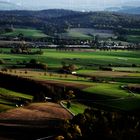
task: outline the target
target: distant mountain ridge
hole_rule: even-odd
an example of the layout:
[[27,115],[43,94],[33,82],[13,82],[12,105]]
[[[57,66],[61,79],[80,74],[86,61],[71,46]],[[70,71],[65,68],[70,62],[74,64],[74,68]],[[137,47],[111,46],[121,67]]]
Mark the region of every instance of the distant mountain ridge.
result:
[[[51,5],[47,4],[47,2],[43,2],[46,4],[42,5],[43,6],[32,3],[34,4],[29,3],[31,4],[20,3],[20,1],[16,0],[7,1],[3,0],[0,0],[0,10],[5,10],[3,11],[10,10],[32,10],[36,11],[48,9],[67,9],[77,11],[108,11],[112,11],[125,13],[134,14],[140,14],[140,1],[138,0],[133,0],[135,1],[130,0],[124,1],[125,2],[119,5],[112,5],[112,7],[108,7],[111,6],[108,4],[107,6],[107,4],[103,6],[98,5],[94,4],[90,5],[80,5],[80,4],[76,6],[77,5],[72,5],[68,6],[68,4],[61,6],[63,4],[57,5],[55,6],[55,3]],[[54,4],[55,7],[53,7]],[[91,3],[93,3],[92,1]]]
[[138,7],[129,6],[126,6],[122,7],[114,7],[106,8],[105,11],[109,11],[114,12],[112,11],[121,13],[134,14],[140,14],[140,6]]

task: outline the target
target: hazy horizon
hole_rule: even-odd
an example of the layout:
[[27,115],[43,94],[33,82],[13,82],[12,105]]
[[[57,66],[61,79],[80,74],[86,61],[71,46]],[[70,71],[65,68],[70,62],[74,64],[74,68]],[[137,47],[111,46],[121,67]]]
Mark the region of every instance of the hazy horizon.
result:
[[0,0],[0,2],[7,2],[11,3],[16,4],[16,5],[26,9],[35,9],[39,10],[44,9],[63,9],[80,10],[102,10],[109,7],[113,7],[130,6],[140,6],[140,0],[116,0],[97,0],[38,0],[40,1],[36,0],[32,1],[33,0]]

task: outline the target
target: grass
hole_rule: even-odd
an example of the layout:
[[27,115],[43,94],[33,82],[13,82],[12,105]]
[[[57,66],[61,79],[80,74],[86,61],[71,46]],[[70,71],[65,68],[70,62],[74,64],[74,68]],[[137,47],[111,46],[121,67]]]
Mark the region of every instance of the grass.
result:
[[140,99],[137,97],[131,97],[133,96],[126,98],[118,100],[110,100],[106,101],[108,100],[100,101],[96,102],[96,101],[92,103],[90,103],[90,106],[92,106],[96,108],[101,108],[107,110],[113,109],[114,110],[120,111],[120,110],[122,111],[135,112],[139,111],[140,107]]
[[95,86],[84,89],[84,91],[85,91],[92,94],[98,94],[112,98],[120,98],[129,96],[129,92],[125,90],[123,90],[120,88],[120,84],[115,83],[115,84],[100,83],[96,83],[96,84]]
[[19,100],[22,99],[24,99],[27,100],[25,99],[32,100],[33,97],[32,96],[20,93],[5,89],[6,88],[0,88],[0,112],[4,111],[8,109],[14,108]]
[[140,85],[140,77],[118,77],[120,78],[116,78],[112,79],[116,82],[127,83],[139,83]]
[[30,95],[20,93],[9,90],[8,90],[4,88],[0,88],[0,95],[5,96],[9,96],[22,98],[31,100],[32,98],[32,96]]
[[127,111],[134,111],[138,109],[140,109],[140,97],[134,96],[136,97],[132,97],[122,100],[115,101],[109,102],[104,104],[108,105],[107,104],[115,108],[116,108]]
[[140,36],[138,35],[128,35],[127,38],[128,43],[129,42],[140,43]]
[[14,107],[9,105],[5,105],[0,103],[0,112],[6,111],[7,110],[15,108]]
[[[88,106],[81,104],[77,102],[71,102],[71,108],[70,106],[69,110],[76,115],[80,113],[83,113],[86,108],[88,108]],[[67,107],[67,103],[65,102],[63,102],[64,106]]]
[[124,72],[114,71],[104,71],[96,70],[92,70],[86,69],[88,70],[81,69],[83,70],[79,70],[78,69],[77,74],[88,76],[93,76],[99,78],[97,79],[101,79],[107,81],[111,81],[125,83],[140,83],[140,72],[133,72],[135,71],[128,72],[122,71]]
[[36,38],[40,38],[47,37],[47,35],[45,35],[42,31],[34,29],[28,29],[20,28],[16,28],[16,30],[15,28],[13,32],[6,33],[1,35],[6,36],[10,36],[15,37],[19,35],[19,34],[23,34],[25,38],[26,37]]
[[[87,93],[98,95],[102,95],[100,96],[102,99],[98,101],[95,101],[92,103],[94,107],[95,105],[99,107],[99,106],[108,109],[106,108],[111,108],[119,110],[128,111],[134,111],[140,109],[140,96],[139,94],[135,94],[135,97],[134,94],[127,92],[129,91],[123,90],[121,89],[119,84],[98,84],[95,86],[84,89],[84,91],[89,92]],[[106,97],[108,98],[105,98]]]

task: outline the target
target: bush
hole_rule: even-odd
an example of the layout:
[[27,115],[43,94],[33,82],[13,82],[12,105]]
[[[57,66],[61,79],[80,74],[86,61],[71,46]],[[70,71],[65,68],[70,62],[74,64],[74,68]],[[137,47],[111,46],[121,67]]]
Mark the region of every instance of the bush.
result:
[[2,59],[0,59],[0,64],[5,64],[5,61]]
[[44,52],[41,50],[34,52],[34,54],[38,54],[43,55]]
[[136,64],[132,64],[132,67],[137,67],[137,65]]
[[110,67],[104,67],[100,66],[99,69],[101,70],[110,71],[114,70]]
[[68,64],[70,65],[63,64],[62,69],[60,71],[63,73],[71,74],[73,71],[77,70],[77,66],[73,64]]
[[35,59],[31,59],[29,63],[26,64],[26,67],[29,68],[35,68],[40,69],[47,70],[48,67],[47,64],[39,62]]
[[47,64],[41,63],[40,63],[36,65],[37,67],[37,68],[45,70],[47,70],[47,66],[48,68]]
[[0,50],[0,53],[3,53],[3,50]]
[[39,62],[35,59],[31,59],[29,63],[32,64],[37,64]]
[[102,81],[98,78],[94,76],[92,78],[91,76],[91,81],[94,82],[98,82]]
[[2,68],[1,71],[6,72],[9,70],[6,68]]

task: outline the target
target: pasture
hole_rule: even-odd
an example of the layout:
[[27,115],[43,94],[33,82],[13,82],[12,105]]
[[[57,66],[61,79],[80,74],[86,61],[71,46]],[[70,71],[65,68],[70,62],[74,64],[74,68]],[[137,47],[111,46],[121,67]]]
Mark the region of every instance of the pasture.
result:
[[1,35],[3,36],[7,36],[16,37],[20,34],[23,34],[24,37],[38,38],[47,37],[47,35],[45,35],[42,31],[34,29],[28,29],[24,28],[26,29],[22,28],[17,28],[15,29],[11,32],[3,34]]

